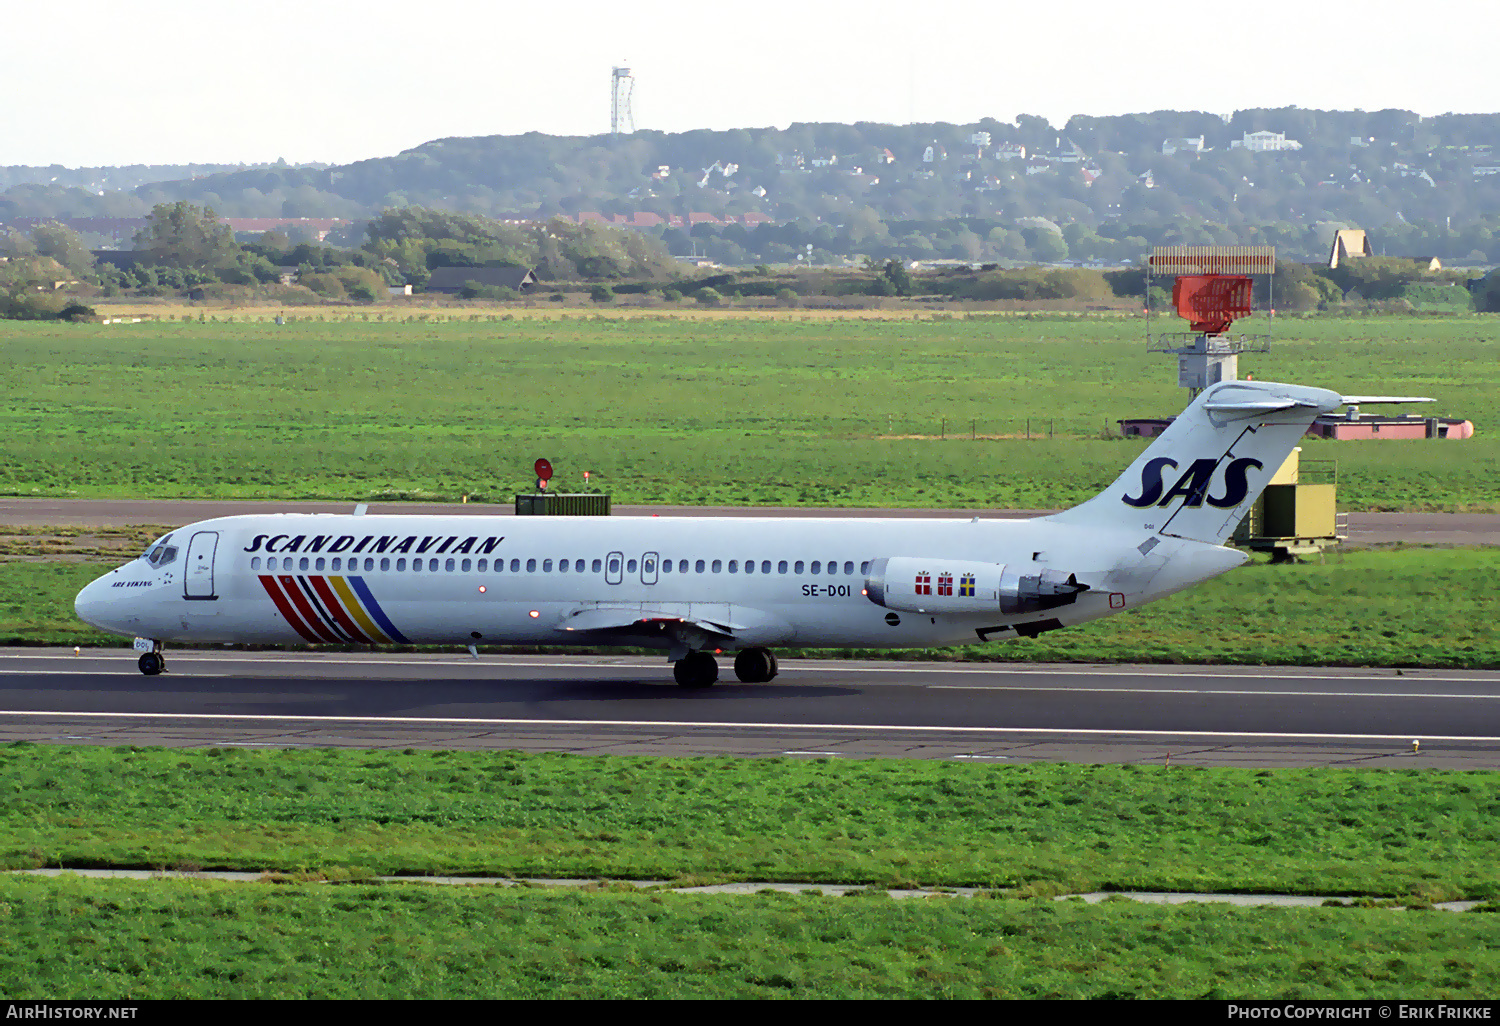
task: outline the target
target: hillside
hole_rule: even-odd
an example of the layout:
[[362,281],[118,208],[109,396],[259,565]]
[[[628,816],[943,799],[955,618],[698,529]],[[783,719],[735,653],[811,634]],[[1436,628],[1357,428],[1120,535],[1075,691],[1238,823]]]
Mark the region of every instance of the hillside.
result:
[[[982,260],[1116,261],[1137,256],[1148,242],[1274,242],[1288,258],[1314,259],[1326,251],[1331,225],[1355,225],[1372,230],[1378,253],[1476,263],[1500,262],[1500,114],[1421,117],[1409,111],[1321,111],[1287,108],[1218,114],[1164,111],[1115,117],[1076,116],[1060,127],[1030,116],[964,125],[804,124],[773,128],[577,137],[536,134],[436,140],[397,155],[340,166],[274,166],[227,170],[113,190],[54,176],[57,181],[11,185],[0,197],[0,222],[9,217],[143,216],[156,203],[187,199],[232,217],[372,217],[385,208],[415,205],[509,218],[593,217],[634,223],[662,237],[675,253],[697,249],[727,261],[793,261],[811,241],[815,261],[854,254]],[[771,227],[746,227],[745,214],[800,227],[782,236]],[[19,181],[12,169],[0,169],[0,185]]]

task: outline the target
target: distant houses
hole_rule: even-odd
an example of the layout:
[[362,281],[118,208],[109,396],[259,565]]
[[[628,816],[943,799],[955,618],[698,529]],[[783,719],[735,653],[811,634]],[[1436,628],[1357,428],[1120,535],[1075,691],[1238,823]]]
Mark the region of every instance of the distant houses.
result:
[[519,293],[529,290],[538,283],[533,269],[521,267],[439,267],[433,269],[425,290],[430,293],[458,295],[468,286],[509,288]]
[[1201,153],[1205,151],[1205,137],[1201,135],[1194,138],[1172,138],[1163,140],[1161,147],[1161,154],[1169,156],[1178,152]]
[[1365,230],[1359,229],[1342,229],[1335,233],[1330,253],[1328,265],[1330,269],[1337,269],[1342,261],[1373,256],[1373,251]]
[[595,223],[609,226],[647,229],[662,226],[673,228],[689,228],[701,224],[720,226],[737,224],[750,228],[776,223],[774,218],[754,210],[741,215],[727,214],[718,215],[704,212],[690,212],[684,215],[662,215],[648,211],[643,211],[607,216],[597,211],[581,211],[576,218],[568,215],[560,215],[564,219],[578,224]]
[[1230,149],[1244,149],[1251,152],[1265,152],[1291,150],[1299,150],[1303,147],[1299,141],[1287,139],[1285,133],[1276,133],[1268,131],[1246,132],[1240,140],[1235,140],[1230,143]]

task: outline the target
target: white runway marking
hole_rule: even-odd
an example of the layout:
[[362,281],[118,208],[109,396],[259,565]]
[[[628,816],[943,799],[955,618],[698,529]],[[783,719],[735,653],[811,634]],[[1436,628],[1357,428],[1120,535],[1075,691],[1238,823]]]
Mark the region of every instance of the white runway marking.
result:
[[925,685],[927,690],[996,691],[1054,691],[1075,694],[1103,693],[1146,694],[1157,695],[1283,697],[1311,698],[1317,697],[1389,699],[1394,698],[1433,699],[1500,699],[1500,694],[1466,693],[1444,694],[1440,693],[1380,692],[1290,691],[1203,689],[1181,689],[1138,687],[1134,688],[1038,687],[1016,684],[1007,685]]

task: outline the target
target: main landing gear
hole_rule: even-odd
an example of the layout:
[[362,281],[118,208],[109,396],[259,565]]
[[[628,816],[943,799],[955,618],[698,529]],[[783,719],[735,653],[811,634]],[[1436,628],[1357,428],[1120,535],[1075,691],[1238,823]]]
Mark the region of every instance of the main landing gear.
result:
[[[694,651],[674,663],[674,678],[679,685],[690,688],[707,688],[718,680],[718,664],[709,652]],[[766,648],[745,649],[736,656],[734,666],[736,677],[743,683],[765,683],[777,676],[779,669],[775,655]]]
[[165,667],[164,655],[158,650],[144,653],[139,657],[138,664],[141,673],[150,676],[158,675],[164,671]]
[[777,659],[770,650],[762,648],[744,649],[736,656],[734,669],[737,677],[742,683],[766,683],[776,677],[779,671]]
[[718,680],[718,668],[716,660],[708,652],[694,651],[674,663],[674,678],[679,685],[688,688],[704,688],[712,685]]

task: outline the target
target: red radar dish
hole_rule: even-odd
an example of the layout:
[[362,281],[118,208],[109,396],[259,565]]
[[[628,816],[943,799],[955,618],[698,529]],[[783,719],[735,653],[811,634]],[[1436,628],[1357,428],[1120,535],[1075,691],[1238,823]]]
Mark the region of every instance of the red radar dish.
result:
[[1179,315],[1190,321],[1193,331],[1209,334],[1220,334],[1228,330],[1233,320],[1251,314],[1252,280],[1249,276],[1215,275],[1185,275],[1176,277],[1173,292],[1173,301]]
[[534,467],[535,473],[539,480],[544,481],[548,481],[553,475],[553,469],[549,461],[544,458],[536,460]]

